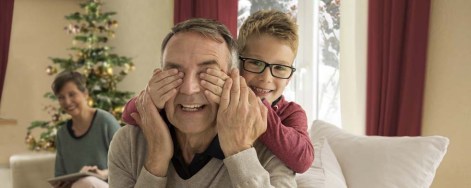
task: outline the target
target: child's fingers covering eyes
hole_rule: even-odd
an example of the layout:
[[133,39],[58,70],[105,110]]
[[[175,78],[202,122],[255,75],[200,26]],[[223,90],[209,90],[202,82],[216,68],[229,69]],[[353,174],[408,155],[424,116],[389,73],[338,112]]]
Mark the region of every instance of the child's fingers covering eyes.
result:
[[201,80],[201,85],[208,91],[215,95],[220,96],[221,96],[222,92],[222,87],[215,85],[207,81],[203,80]]
[[204,93],[207,99],[212,102],[219,104],[220,102],[220,95],[217,95],[209,91],[210,90],[205,90]]

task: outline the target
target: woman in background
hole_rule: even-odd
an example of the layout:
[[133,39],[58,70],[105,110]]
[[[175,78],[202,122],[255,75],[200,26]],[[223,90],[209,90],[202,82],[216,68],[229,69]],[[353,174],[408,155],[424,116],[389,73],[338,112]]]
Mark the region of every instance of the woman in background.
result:
[[86,80],[80,73],[68,71],[63,71],[53,80],[52,89],[59,102],[60,106],[72,118],[59,128],[55,142],[57,151],[55,166],[55,177],[83,171],[93,172],[97,174],[97,177],[93,176],[82,178],[74,182],[62,182],[55,187],[89,187],[108,187],[107,180],[108,175],[107,154],[111,140],[115,132],[120,128],[119,124],[113,115],[103,110],[90,107],[87,102],[89,97],[86,87]]

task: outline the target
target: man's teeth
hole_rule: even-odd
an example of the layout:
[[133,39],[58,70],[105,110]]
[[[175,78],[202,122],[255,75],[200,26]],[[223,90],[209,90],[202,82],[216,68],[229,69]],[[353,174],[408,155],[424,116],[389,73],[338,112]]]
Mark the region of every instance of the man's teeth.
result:
[[268,93],[272,90],[267,90],[255,87],[253,87],[254,90],[259,93]]
[[203,107],[203,105],[182,105],[182,110],[187,111],[196,111]]

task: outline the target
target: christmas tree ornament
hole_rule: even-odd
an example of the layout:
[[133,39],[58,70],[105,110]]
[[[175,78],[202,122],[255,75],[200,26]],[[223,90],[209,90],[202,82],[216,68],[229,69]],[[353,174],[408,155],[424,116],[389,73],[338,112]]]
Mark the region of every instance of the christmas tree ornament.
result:
[[133,63],[130,63],[130,71],[134,71],[135,69],[135,67]]
[[113,114],[122,114],[123,110],[124,110],[124,106],[119,106],[114,108],[113,109]]
[[87,100],[87,102],[88,106],[93,107],[94,103],[94,101],[90,96]]
[[55,122],[59,121],[60,115],[58,114],[54,114],[52,120],[54,122]]
[[95,74],[98,76],[102,77],[106,76],[105,72],[106,72],[105,68],[103,66],[99,66],[95,68]]
[[26,137],[25,138],[25,142],[28,144],[32,143],[34,139],[32,135],[31,136],[31,132],[28,131]]
[[57,73],[57,68],[49,65],[48,67],[47,65],[46,72],[48,75],[53,75]]
[[41,149],[46,150],[51,146],[51,143],[47,141],[43,141],[41,144]]
[[112,21],[112,26],[113,28],[117,28],[118,26],[118,22],[115,20]]
[[90,70],[88,68],[84,68],[82,71],[82,74],[87,77],[88,77],[89,73],[90,75]]
[[109,30],[108,35],[110,38],[114,38],[115,37],[115,33],[112,31],[110,31]]
[[106,72],[108,76],[114,75],[113,74],[113,68],[112,67],[108,67],[107,69],[106,67]]

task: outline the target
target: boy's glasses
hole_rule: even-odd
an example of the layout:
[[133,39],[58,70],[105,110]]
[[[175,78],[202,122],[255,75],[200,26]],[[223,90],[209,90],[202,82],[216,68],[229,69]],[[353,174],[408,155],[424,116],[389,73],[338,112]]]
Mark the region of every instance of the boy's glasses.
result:
[[270,69],[271,75],[274,77],[282,79],[289,79],[295,71],[296,69],[290,66],[283,65],[279,64],[270,64],[261,60],[239,56],[240,61],[241,59],[243,69],[246,71],[254,73],[262,73],[268,66]]

